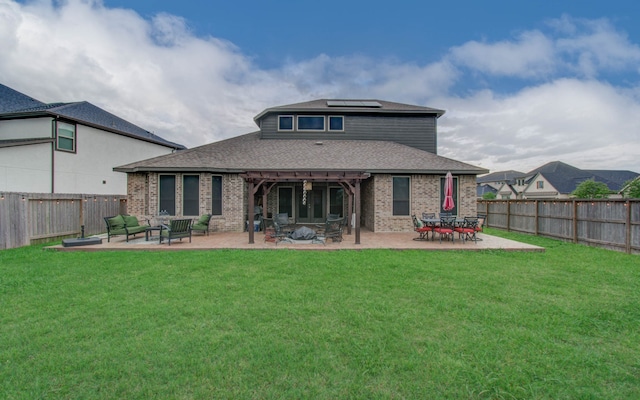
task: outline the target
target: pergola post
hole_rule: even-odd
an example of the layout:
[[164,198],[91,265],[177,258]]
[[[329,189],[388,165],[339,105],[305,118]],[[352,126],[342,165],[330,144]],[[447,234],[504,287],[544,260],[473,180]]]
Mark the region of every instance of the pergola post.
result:
[[248,183],[248,200],[247,221],[248,219],[247,225],[247,229],[249,233],[249,244],[254,244],[254,237],[253,216],[252,211],[254,208],[254,182],[251,178]]
[[355,183],[355,240],[355,244],[360,244],[360,224],[361,202],[361,184],[359,179]]

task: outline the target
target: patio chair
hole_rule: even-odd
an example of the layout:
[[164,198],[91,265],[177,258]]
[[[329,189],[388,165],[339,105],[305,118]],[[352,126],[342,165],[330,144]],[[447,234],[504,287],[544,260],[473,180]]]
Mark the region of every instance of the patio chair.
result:
[[170,246],[172,239],[180,239],[181,242],[183,238],[188,237],[191,244],[191,229],[192,219],[175,219],[170,221],[169,225],[161,225],[159,243],[163,243],[163,239],[167,239]]
[[412,215],[412,218],[414,227],[414,231],[418,233],[420,237],[416,237],[412,239],[415,240],[428,240],[428,234],[429,232],[433,232],[433,227],[428,226],[423,224],[422,221],[417,218],[416,215]]
[[290,233],[291,232],[295,229],[295,225],[290,223],[288,213],[277,213],[273,218],[274,226],[276,222],[277,222],[281,230],[284,232]]
[[209,234],[209,226],[211,218],[211,214],[205,214],[195,221],[191,227],[191,231],[199,231],[208,236]]
[[477,244],[476,229],[478,225],[478,217],[465,217],[464,222],[460,225],[455,227],[454,230],[459,234],[459,238],[463,240],[463,244],[467,240],[472,240]]
[[324,232],[321,234],[324,238],[324,242],[326,245],[326,240],[330,239],[334,242],[340,242],[344,239],[342,237],[345,224],[346,224],[346,218],[342,218],[330,219],[328,218],[324,225]]
[[439,226],[434,228],[434,232],[438,232],[440,242],[442,242],[443,235],[444,236],[451,239],[452,243],[454,240],[454,232],[456,220],[457,219],[453,216],[449,217],[441,217]]
[[[283,219],[274,218],[273,217],[272,221],[273,232],[269,234],[269,239],[274,239],[270,241],[275,241],[277,246],[278,242],[288,237],[291,232],[287,229],[283,229],[283,225],[279,222]],[[267,240],[267,236],[265,233],[265,240]]]

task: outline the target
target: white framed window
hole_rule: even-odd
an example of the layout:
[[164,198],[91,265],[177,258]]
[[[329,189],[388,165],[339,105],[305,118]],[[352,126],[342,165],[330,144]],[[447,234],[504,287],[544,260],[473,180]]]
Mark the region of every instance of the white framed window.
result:
[[294,117],[290,115],[281,115],[279,116],[278,117],[278,131],[293,131],[294,129],[293,123],[294,119]]
[[77,125],[60,121],[56,121],[56,149],[58,150],[70,152],[76,152],[76,126]]
[[325,131],[325,116],[297,116],[297,131]]
[[331,131],[344,131],[344,117],[342,116],[328,116],[328,130]]

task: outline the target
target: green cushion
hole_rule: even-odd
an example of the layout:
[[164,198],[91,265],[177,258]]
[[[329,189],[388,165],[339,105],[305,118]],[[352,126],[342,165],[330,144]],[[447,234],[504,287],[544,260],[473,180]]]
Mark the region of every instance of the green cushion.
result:
[[110,228],[112,230],[119,230],[124,228],[125,222],[122,216],[120,215],[108,219]]
[[210,215],[206,214],[202,216],[201,216],[197,222],[197,224],[204,224],[204,225],[208,224],[210,217]]
[[139,226],[139,222],[137,218],[138,217],[133,216],[125,215],[127,216],[123,216],[124,222],[127,228]]

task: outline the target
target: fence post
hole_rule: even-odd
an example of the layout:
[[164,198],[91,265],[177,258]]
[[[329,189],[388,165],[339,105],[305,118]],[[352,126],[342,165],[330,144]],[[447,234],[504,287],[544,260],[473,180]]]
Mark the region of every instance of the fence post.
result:
[[538,229],[539,223],[539,200],[535,200],[535,204],[534,202],[535,208],[535,216],[534,220],[535,224],[535,235],[538,236],[539,232],[539,227]]
[[506,220],[507,230],[509,233],[510,229],[510,220],[511,214],[510,216],[511,201],[509,200],[507,200]]
[[631,205],[629,200],[626,200],[625,204],[626,210],[626,220],[625,224],[626,238],[625,242],[626,241],[625,245],[626,253],[631,254]]
[[577,214],[577,201],[573,199],[573,210],[572,221],[573,239],[573,243],[578,243]]

